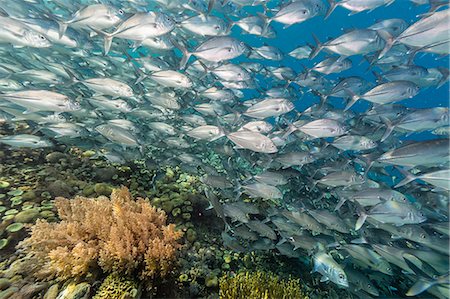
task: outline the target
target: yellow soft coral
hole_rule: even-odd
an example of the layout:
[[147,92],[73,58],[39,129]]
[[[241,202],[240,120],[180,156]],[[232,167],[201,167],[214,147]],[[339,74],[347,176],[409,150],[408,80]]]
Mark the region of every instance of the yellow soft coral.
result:
[[91,198],[77,197],[71,200],[63,198],[57,198],[55,202],[61,222],[57,223],[49,223],[44,220],[38,220],[32,228],[30,237],[19,244],[19,248],[23,249],[32,260],[40,265],[39,270],[35,274],[40,278],[51,278],[56,277],[63,279],[74,277],[86,276],[96,268],[100,268],[106,272],[119,272],[127,275],[136,274],[140,275],[141,279],[150,280],[158,276],[164,276],[169,270],[179,245],[177,241],[183,233],[175,230],[174,224],[167,225],[164,211],[157,209],[149,204],[148,200],[140,198],[134,201],[126,187],[112,191],[111,198],[101,197],[95,199]]

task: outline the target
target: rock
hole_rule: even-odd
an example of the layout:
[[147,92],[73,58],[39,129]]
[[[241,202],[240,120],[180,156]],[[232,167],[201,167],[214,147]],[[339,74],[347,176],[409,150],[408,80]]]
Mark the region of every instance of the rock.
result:
[[42,211],[40,212],[40,216],[43,218],[48,218],[55,217],[55,213],[51,211],[47,210]]
[[172,202],[170,201],[166,201],[161,204],[163,205],[161,205],[163,210],[168,214],[172,211],[174,207]]
[[74,192],[73,188],[66,183],[60,180],[56,180],[48,185],[48,190],[52,196],[57,197],[59,196],[64,197],[70,197],[73,192]]
[[19,288],[15,287],[9,287],[9,288],[0,292],[0,299],[5,299],[9,298],[13,295],[17,293],[19,290]]
[[22,223],[12,223],[14,224],[10,224],[6,229],[6,231],[10,232],[11,233],[17,232],[21,230],[22,228],[23,230],[24,224]]
[[107,167],[103,168],[100,168],[95,170],[94,176],[97,181],[103,182],[107,182],[112,181],[114,176],[117,175],[117,169],[113,167]]
[[[9,240],[7,239],[0,239],[0,250],[4,249],[9,243]],[[1,286],[0,288],[1,290]]]
[[56,299],[58,294],[59,289],[59,285],[57,284],[55,284],[48,288],[48,289],[44,295],[43,299]]
[[4,290],[10,286],[11,284],[11,282],[6,278],[0,278],[0,290]]
[[98,183],[94,185],[94,189],[95,193],[99,196],[101,196],[101,195],[109,197],[112,192],[112,187],[105,183]]
[[39,214],[39,210],[37,209],[27,209],[29,210],[24,210],[15,215],[14,220],[15,222],[22,223],[32,223],[37,218]]
[[46,155],[46,161],[50,163],[58,163],[61,159],[65,159],[67,158],[66,154],[59,152],[53,152]]
[[36,195],[34,191],[32,190],[30,190],[26,192],[22,195],[22,198],[26,201],[31,201],[35,199],[36,197]]
[[211,275],[213,274],[209,275],[205,278],[205,285],[210,288],[215,287],[217,287],[218,283],[218,277],[215,275]]
[[89,298],[90,290],[90,286],[89,284],[84,282],[82,283],[77,284],[73,282],[69,284],[58,294],[57,298],[72,299],[85,299]]
[[83,196],[88,197],[95,193],[94,186],[92,185],[86,185],[88,186],[84,187],[82,192]]
[[188,229],[186,233],[186,239],[190,242],[192,243],[196,240],[197,236],[196,231],[193,229]]
[[96,152],[92,150],[88,150],[84,152],[83,151],[82,155],[84,158],[88,158],[93,157],[96,153]]

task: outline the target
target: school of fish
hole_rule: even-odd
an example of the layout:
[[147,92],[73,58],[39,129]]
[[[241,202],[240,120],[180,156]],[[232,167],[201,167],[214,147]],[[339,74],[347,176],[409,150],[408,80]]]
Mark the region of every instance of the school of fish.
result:
[[[25,121],[34,129],[32,133],[0,136],[0,144],[14,148],[44,148],[56,145],[92,149],[113,164],[142,159],[149,168],[161,168],[165,165],[178,165],[186,171],[198,174],[206,187],[205,194],[211,206],[224,223],[222,238],[225,246],[236,251],[271,251],[308,264],[321,283],[331,283],[352,293],[357,298],[415,296],[449,298],[449,230],[448,217],[450,182],[449,155],[449,105],[422,109],[405,107],[401,101],[427,101],[421,95],[425,89],[448,88],[449,69],[445,66],[429,67],[414,64],[416,56],[448,57],[450,49],[450,10],[446,0],[404,0],[403,6],[429,7],[414,20],[392,19],[381,20],[366,28],[353,27],[327,40],[319,40],[315,33],[297,38],[302,44],[286,54],[272,44],[286,27],[299,26],[313,18],[331,21],[336,10],[347,10],[350,15],[388,8],[395,0],[299,0],[281,1],[259,0],[151,0],[109,1],[20,0],[0,1],[0,122],[9,126]],[[359,76],[329,77],[356,68],[359,62],[367,63],[371,81]],[[311,68],[295,69],[283,64],[286,57],[300,61],[313,61]],[[260,38],[264,45],[248,45],[243,37],[250,35]],[[403,141],[404,137],[425,132],[427,140]],[[314,103],[303,109],[297,108],[304,98],[314,99]],[[365,110],[355,109],[357,102],[364,102]]]

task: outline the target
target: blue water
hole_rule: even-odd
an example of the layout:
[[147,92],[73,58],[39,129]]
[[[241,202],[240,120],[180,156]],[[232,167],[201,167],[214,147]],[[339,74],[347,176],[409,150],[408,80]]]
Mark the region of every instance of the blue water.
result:
[[[265,44],[277,47],[285,54],[283,61],[277,62],[264,60],[263,65],[278,66],[287,66],[299,73],[303,71],[304,67],[311,67],[325,58],[329,54],[322,52],[313,60],[304,59],[298,60],[286,54],[296,48],[307,44],[315,45],[312,33],[316,35],[320,41],[324,42],[331,38],[335,38],[350,30],[366,28],[379,21],[392,18],[400,18],[411,24],[420,19],[422,14],[428,13],[428,5],[417,6],[406,0],[399,0],[386,7],[382,6],[372,11],[349,15],[349,11],[339,6],[334,11],[326,21],[321,17],[316,17],[299,24],[288,26],[275,22],[271,23],[277,35],[275,39],[269,39],[241,34],[241,29],[237,27],[233,28],[232,35],[242,40],[251,46],[258,47]],[[449,107],[449,84],[448,82],[438,89],[434,88],[422,89],[418,95],[413,98],[401,101],[400,104],[406,107],[416,108]],[[326,78],[335,79],[350,76],[360,76],[369,82],[377,82],[371,70],[381,71],[376,67],[370,69],[367,61],[361,56],[350,57],[353,63],[353,67],[338,74],[327,75]],[[415,56],[414,64],[428,68],[449,66],[449,57],[426,53],[419,53]],[[320,101],[316,96],[306,93],[296,104],[297,108],[301,111]],[[360,100],[350,109],[360,113],[369,107],[368,102]],[[346,107],[342,101],[335,99],[330,100],[340,108]],[[422,134],[415,134],[420,140],[428,137],[435,138],[427,133]],[[260,9],[247,7],[246,11],[253,13],[262,11]]]

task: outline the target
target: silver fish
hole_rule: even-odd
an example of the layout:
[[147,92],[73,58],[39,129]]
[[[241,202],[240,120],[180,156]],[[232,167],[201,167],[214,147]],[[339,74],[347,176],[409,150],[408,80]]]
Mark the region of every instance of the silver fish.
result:
[[313,260],[314,264],[313,272],[318,272],[322,275],[321,282],[330,281],[344,287],[349,287],[347,276],[345,272],[341,266],[328,254],[323,252],[319,252],[313,256]]
[[2,137],[0,139],[0,143],[3,143],[13,147],[22,148],[39,148],[50,147],[54,145],[48,140],[42,138],[38,136],[27,134],[19,134],[17,135],[8,136]]
[[230,37],[213,37],[205,42],[199,46],[192,52],[188,52],[186,48],[181,45],[177,45],[183,53],[183,57],[180,63],[180,68],[182,69],[186,66],[187,62],[192,55],[205,60],[213,62],[218,62],[232,59],[237,57],[244,53],[246,49],[246,45],[242,42],[234,38]]
[[238,131],[226,135],[228,139],[229,139],[239,147],[237,148],[243,148],[251,150],[255,152],[266,153],[275,153],[279,150],[277,148],[271,139],[257,132],[247,131]]

